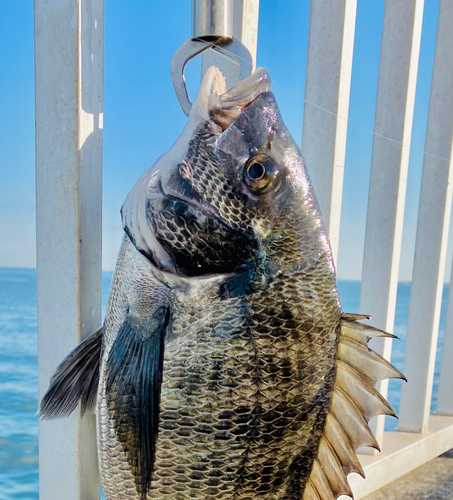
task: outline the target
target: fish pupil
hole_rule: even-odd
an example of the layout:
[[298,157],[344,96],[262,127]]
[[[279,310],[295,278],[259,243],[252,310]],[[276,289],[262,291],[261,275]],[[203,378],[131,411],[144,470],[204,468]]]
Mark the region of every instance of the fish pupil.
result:
[[265,173],[265,167],[261,164],[256,162],[251,165],[250,165],[248,169],[247,174],[250,179],[257,180],[263,177]]

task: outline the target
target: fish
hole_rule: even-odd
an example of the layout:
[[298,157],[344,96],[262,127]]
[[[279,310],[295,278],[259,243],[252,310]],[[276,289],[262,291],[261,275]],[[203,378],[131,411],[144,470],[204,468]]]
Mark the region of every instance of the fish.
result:
[[365,445],[380,449],[367,423],[375,414],[397,415],[374,386],[385,378],[405,378],[397,369],[367,346],[371,338],[394,336],[360,321],[370,317],[342,312],[329,240],[301,151],[285,125],[271,87],[270,75],[262,67],[228,91],[221,71],[213,66],[207,71],[183,131],[170,150],[142,175],[127,197],[121,211],[124,235],[111,285],[104,325],[75,348],[57,369],[40,404],[40,418],[51,419],[69,416],[81,403],[81,413],[96,413],[100,476],[107,500],[214,500],[334,500],[341,495],[353,495],[346,476],[352,472],[365,475],[354,450]]

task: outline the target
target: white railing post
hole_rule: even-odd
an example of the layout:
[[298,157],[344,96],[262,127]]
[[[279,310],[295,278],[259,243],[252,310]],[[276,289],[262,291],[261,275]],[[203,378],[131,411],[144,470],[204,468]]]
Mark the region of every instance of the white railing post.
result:
[[[393,332],[396,302],[405,200],[418,65],[423,16],[424,0],[386,0],[384,18],[374,132],[363,266],[361,288],[360,311],[372,316],[372,324],[388,332]],[[371,347],[386,358],[391,358],[392,339],[377,339]],[[383,415],[371,422],[372,429],[379,443],[382,444],[385,420]],[[388,379],[377,386],[385,398],[388,390]]]
[[[256,68],[257,43],[258,35],[259,0],[234,0],[233,5],[233,36],[244,44],[251,54],[253,65],[250,72],[253,72]],[[218,66],[221,70],[226,79],[228,85],[230,88],[230,78],[234,76],[237,71],[237,63],[232,61],[212,50],[208,50],[202,54],[202,78],[208,69],[213,65]]]
[[453,291],[452,287],[453,283],[453,267],[452,265],[450,281],[450,286],[443,343],[442,354],[442,360],[439,383],[439,387],[437,403],[436,413],[442,415],[453,415]]
[[399,431],[426,432],[430,410],[438,333],[452,197],[453,90],[453,0],[440,0],[436,43],[423,168],[411,294],[404,368],[408,381],[402,388]]
[[[36,149],[37,239],[38,335],[39,394],[41,398],[48,387],[50,377],[60,362],[81,340],[101,325],[101,220],[102,198],[102,115],[103,77],[103,0],[35,0]],[[40,422],[39,437],[40,500],[95,500],[99,498],[99,483],[95,436],[95,416],[85,417],[82,421],[77,412],[67,419]]]
[[[440,375],[437,408],[436,412],[445,415],[453,415],[453,317],[453,293],[452,289],[453,281],[453,266],[450,281],[450,288],[442,353],[442,362]],[[453,78],[453,59],[452,54],[453,48],[452,33],[442,33],[443,38],[449,36],[449,41],[444,42],[447,51],[450,46],[450,53],[444,55],[444,57],[450,57],[448,61],[444,60],[444,64],[449,64],[450,71],[446,71],[444,84],[448,85],[448,78],[450,78],[450,86]],[[442,4],[442,15],[448,19],[442,19],[442,29],[446,30],[446,23],[453,18],[453,9],[452,2],[446,5]],[[452,150],[448,151],[448,135],[444,139],[446,148],[445,152],[451,154],[446,156],[451,162],[452,158]],[[453,114],[453,106],[451,93],[445,97],[450,97],[449,108]],[[444,11],[449,8],[448,14]],[[448,134],[448,129],[444,132]],[[438,30],[440,26],[440,20]]]
[[307,163],[308,170],[327,228],[335,262],[338,254],[342,193],[350,92],[357,0],[317,0],[311,2],[305,94],[302,147],[302,152]]

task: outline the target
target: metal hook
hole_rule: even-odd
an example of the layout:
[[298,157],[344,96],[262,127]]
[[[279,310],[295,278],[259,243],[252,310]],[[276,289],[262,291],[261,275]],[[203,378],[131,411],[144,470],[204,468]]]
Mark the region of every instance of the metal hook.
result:
[[171,65],[171,75],[176,94],[184,113],[188,116],[192,106],[189,97],[185,80],[185,67],[190,60],[205,51],[209,49],[220,52],[223,55],[235,61],[239,66],[238,74],[233,79],[233,85],[251,75],[252,61],[251,55],[248,50],[242,43],[235,39],[223,39],[220,37],[214,41],[208,41],[201,39],[189,39],[182,45],[173,58]]
[[239,72],[231,78],[234,85],[251,74],[252,64],[252,57],[247,48],[238,40],[233,38],[232,20],[233,20],[232,0],[193,0],[192,21],[192,38],[186,41],[174,55],[171,65],[171,72],[173,84],[179,101],[184,112],[188,117],[192,104],[189,98],[184,73],[187,63],[193,58],[205,51],[211,49],[220,53],[238,64]]

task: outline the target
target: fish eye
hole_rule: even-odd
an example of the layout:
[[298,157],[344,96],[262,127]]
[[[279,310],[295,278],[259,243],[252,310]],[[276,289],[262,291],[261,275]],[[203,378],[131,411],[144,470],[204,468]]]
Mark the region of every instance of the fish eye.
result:
[[244,170],[244,181],[248,189],[254,194],[262,194],[269,191],[275,184],[278,173],[275,162],[271,157],[265,154],[257,154],[250,158],[245,165]]

